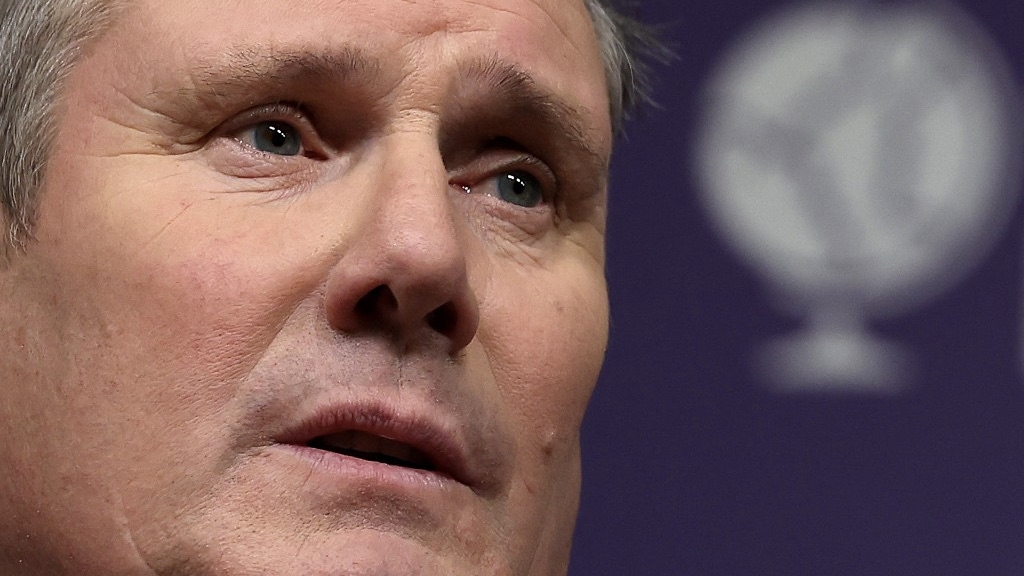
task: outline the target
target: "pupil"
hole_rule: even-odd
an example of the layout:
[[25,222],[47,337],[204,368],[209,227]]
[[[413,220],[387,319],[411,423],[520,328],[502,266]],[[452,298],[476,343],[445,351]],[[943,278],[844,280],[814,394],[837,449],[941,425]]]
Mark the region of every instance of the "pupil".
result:
[[257,149],[267,153],[285,156],[293,156],[301,153],[302,149],[301,140],[295,128],[286,123],[264,122],[257,126],[253,135],[253,143]]
[[525,192],[526,188],[526,184],[523,179],[511,173],[508,177],[512,182],[513,188],[513,193],[516,195],[521,195]]
[[284,131],[274,125],[267,127],[271,134],[271,142],[275,147],[279,147],[284,146],[287,142],[287,135]]
[[521,171],[513,171],[504,174],[498,182],[499,196],[507,201],[523,207],[534,207],[543,201],[543,191],[539,182],[531,174]]

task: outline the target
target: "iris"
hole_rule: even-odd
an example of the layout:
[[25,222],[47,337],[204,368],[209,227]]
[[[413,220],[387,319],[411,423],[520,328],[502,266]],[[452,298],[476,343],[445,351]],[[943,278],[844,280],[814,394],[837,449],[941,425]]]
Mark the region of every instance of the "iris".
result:
[[498,197],[508,202],[525,207],[535,207],[543,201],[543,193],[542,186],[536,178],[527,172],[519,171],[512,171],[498,175],[497,187]]
[[302,149],[301,139],[296,128],[286,123],[276,122],[263,122],[253,126],[253,146],[258,150],[275,155],[290,156],[298,155]]

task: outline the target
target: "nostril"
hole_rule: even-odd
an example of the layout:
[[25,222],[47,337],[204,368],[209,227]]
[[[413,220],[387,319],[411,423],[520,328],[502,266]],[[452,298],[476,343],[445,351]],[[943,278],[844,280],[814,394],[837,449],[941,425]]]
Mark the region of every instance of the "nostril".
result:
[[364,318],[369,317],[377,317],[383,313],[386,314],[397,310],[398,304],[397,299],[391,289],[386,285],[380,285],[367,292],[356,304],[355,309],[358,315]]
[[[409,285],[366,282],[364,290],[353,289],[348,292],[353,298],[347,301],[340,299],[327,301],[327,314],[332,328],[348,334],[354,334],[362,332],[383,334],[393,337],[402,350],[431,341],[446,341],[447,354],[453,355],[466,347],[475,336],[479,322],[478,303],[464,280],[454,290],[442,285]],[[451,296],[447,301],[442,300],[442,296]]]
[[[406,322],[398,316],[400,304],[396,296],[389,286],[382,284],[367,292],[355,305],[355,311],[361,322],[376,323],[393,327],[398,327]],[[453,302],[448,302],[430,311],[423,319],[430,328],[436,332],[450,338],[458,328],[459,314],[457,307]]]
[[432,329],[441,334],[446,336],[450,336],[456,328],[458,320],[458,313],[453,302],[448,302],[432,311],[428,314],[426,319],[427,323]]

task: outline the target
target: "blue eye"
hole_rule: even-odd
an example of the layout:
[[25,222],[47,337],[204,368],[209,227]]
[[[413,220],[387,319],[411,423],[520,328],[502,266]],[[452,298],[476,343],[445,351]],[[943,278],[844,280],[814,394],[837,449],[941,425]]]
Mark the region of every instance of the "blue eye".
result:
[[297,129],[285,122],[273,121],[266,121],[255,125],[251,129],[253,147],[260,151],[281,156],[294,156],[302,153],[302,141]]
[[499,199],[524,207],[535,207],[543,201],[543,189],[538,179],[525,171],[513,171],[497,174],[497,190]]

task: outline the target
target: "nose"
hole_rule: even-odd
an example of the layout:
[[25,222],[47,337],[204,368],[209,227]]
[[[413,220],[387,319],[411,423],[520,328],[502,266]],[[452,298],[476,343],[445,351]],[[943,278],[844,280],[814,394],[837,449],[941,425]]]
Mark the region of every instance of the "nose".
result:
[[469,282],[467,263],[467,234],[461,233],[453,209],[447,172],[436,145],[431,139],[395,136],[383,149],[382,158],[361,182],[369,184],[365,189],[345,193],[372,195],[368,210],[327,279],[326,314],[333,328],[346,334],[379,333],[391,338],[404,352],[418,346],[443,348],[450,356],[458,353],[474,338],[479,324],[479,308]]

